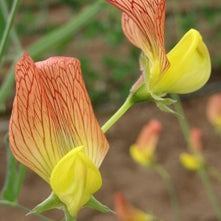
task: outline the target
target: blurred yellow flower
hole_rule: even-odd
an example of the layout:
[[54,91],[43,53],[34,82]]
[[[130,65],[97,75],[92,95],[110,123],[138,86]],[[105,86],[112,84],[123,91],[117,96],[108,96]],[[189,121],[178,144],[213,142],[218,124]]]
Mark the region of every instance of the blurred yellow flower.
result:
[[202,148],[201,139],[201,133],[200,129],[196,128],[192,128],[190,132],[190,141],[189,148],[192,152],[191,154],[189,153],[181,153],[180,156],[180,161],[184,168],[188,169],[189,170],[195,171],[201,168],[205,163],[203,157],[201,153]]
[[189,170],[195,171],[199,169],[200,165],[198,161],[194,156],[194,155],[187,153],[181,153],[180,157],[180,161],[184,168],[185,168]]
[[152,166],[152,165],[155,161],[155,150],[159,137],[160,133],[162,129],[162,126],[160,122],[156,120],[151,120],[148,124],[143,127],[139,135],[135,144],[130,147],[130,154],[131,156],[135,161],[143,166]]

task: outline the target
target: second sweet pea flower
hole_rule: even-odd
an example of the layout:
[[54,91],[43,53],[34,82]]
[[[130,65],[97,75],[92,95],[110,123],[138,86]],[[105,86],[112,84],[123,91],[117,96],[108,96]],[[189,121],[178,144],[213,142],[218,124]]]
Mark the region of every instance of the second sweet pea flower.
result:
[[70,214],[75,218],[80,208],[86,204],[92,196],[102,186],[102,179],[99,171],[99,167],[105,156],[109,147],[108,143],[98,123],[93,111],[91,103],[84,84],[78,59],[65,57],[53,57],[41,62],[34,63],[28,54],[24,54],[20,60],[16,63],[16,93],[9,128],[9,139],[12,152],[17,159],[19,161],[34,171],[50,185],[53,192],[67,208]]
[[136,143],[131,146],[130,149],[130,153],[133,159],[142,166],[149,167],[153,166],[155,162],[155,151],[159,137],[160,133],[162,129],[162,126],[160,122],[156,120],[151,120],[148,124],[143,127],[137,139]]
[[199,169],[203,166],[205,166],[205,161],[202,154],[202,145],[201,141],[202,137],[201,130],[197,128],[192,128],[190,132],[190,140],[189,149],[190,149],[192,153],[181,153],[180,157],[180,161],[183,166],[187,169],[190,170],[195,171]]
[[157,221],[157,219],[153,216],[149,214],[148,214],[141,210],[136,208],[127,201],[122,193],[121,194],[120,192],[115,194],[115,205],[116,215],[119,221]]
[[167,93],[174,93],[183,94],[192,92],[203,86],[207,81],[210,75],[211,68],[209,52],[200,34],[197,30],[192,29],[188,31],[171,51],[167,55],[166,53],[164,39],[165,13],[165,0],[112,0],[106,0],[110,3],[122,10],[122,27],[125,34],[130,41],[143,51],[140,57],[140,65],[142,73],[139,79],[132,87],[131,92],[137,96],[137,100],[147,99],[151,97],[158,100]]

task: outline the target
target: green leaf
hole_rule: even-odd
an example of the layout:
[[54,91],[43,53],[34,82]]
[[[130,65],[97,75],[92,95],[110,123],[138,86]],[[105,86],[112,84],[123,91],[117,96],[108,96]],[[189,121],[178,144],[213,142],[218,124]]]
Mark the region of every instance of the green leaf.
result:
[[[77,31],[92,20],[91,18],[93,18],[99,11],[102,7],[104,2],[100,0],[85,9],[76,16],[68,23],[60,27],[45,35],[39,40],[34,43],[28,47],[27,51],[28,51],[33,59],[37,59],[39,57],[44,53],[58,45],[62,42],[69,37],[70,37]],[[11,88],[13,87],[14,83],[14,66],[18,59],[17,54],[20,58],[20,54],[24,52],[21,50],[17,52],[11,69],[10,69],[8,74],[6,78],[0,88],[0,109],[4,107],[4,103],[6,99],[10,96],[12,91]]]
[[16,176],[17,176],[16,172],[16,160],[12,154],[12,153],[9,146],[8,136],[6,136],[5,140],[6,144],[7,162],[6,178],[4,186],[2,191],[2,195],[3,199],[10,201],[15,201],[16,199],[16,192],[14,182],[15,184]]
[[3,35],[0,42],[0,62],[1,60],[3,55],[7,44],[8,39],[10,32],[11,29],[14,21],[17,10],[21,0],[14,0],[13,3],[9,16],[7,20],[7,22],[4,30]]
[[26,170],[26,168],[25,166],[21,164],[18,167],[17,162],[12,153],[10,149],[9,144],[8,136],[6,136],[5,140],[6,144],[7,162],[7,166],[5,183],[2,192],[2,198],[9,201],[16,201],[19,195],[24,178]]

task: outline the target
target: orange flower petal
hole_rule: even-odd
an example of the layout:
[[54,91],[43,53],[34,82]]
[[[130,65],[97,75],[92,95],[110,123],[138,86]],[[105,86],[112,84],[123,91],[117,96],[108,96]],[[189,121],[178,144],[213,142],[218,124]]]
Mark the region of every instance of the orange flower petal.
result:
[[35,64],[28,54],[24,54],[18,62],[16,66],[16,92],[10,124],[9,131],[10,144],[15,157],[21,162],[32,169],[48,182],[52,170],[59,160],[68,152],[75,147],[83,145],[85,152],[96,166],[100,165],[108,149],[108,144],[94,115],[90,100],[85,87],[80,68],[80,62],[75,58],[55,57]]
[[159,138],[160,133],[162,129],[162,124],[157,120],[153,119],[147,124],[143,127],[137,139],[136,144],[140,150],[145,150],[146,148],[155,149]]
[[207,112],[207,117],[211,124],[219,130],[221,129],[221,93],[219,93],[212,95],[209,99],[207,105],[206,114]]
[[122,193],[119,192],[115,194],[115,209],[117,217],[119,221],[143,221],[152,220],[149,215],[138,209],[134,207],[127,201]]
[[125,34],[132,43],[143,50],[147,57],[152,61],[156,59],[156,58],[160,60],[161,64],[162,71],[164,71],[169,67],[169,63],[166,56],[164,38],[165,14],[165,0],[106,0],[110,3],[117,7],[124,12],[122,16],[122,23],[123,29]]
[[190,132],[190,149],[191,147],[194,151],[199,152],[202,150],[202,134],[200,129],[196,128],[192,128]]

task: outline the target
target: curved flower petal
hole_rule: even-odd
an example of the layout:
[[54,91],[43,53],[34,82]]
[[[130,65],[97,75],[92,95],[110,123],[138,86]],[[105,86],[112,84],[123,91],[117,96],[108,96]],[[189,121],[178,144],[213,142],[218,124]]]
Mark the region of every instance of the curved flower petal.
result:
[[96,166],[99,167],[109,147],[108,143],[100,127],[94,114],[90,99],[86,90],[80,67],[80,63],[77,59],[61,57],[53,57],[41,62],[37,62],[36,65],[41,71],[41,75],[39,75],[45,91],[46,99],[51,109],[52,116],[57,118],[59,124],[57,129],[61,130],[62,134],[61,142],[68,141],[69,146],[72,144],[71,148],[83,145],[85,152]]
[[136,144],[140,150],[148,149],[152,149],[155,150],[159,137],[160,133],[162,129],[162,124],[157,120],[153,119],[147,124],[143,127],[137,139]]
[[207,48],[200,34],[197,30],[192,29],[187,32],[174,48],[169,52],[167,56],[171,65],[170,67],[162,77],[161,79],[157,84],[152,86],[155,93],[178,93],[183,94],[192,92],[200,88],[206,83],[209,78],[211,70],[211,65],[209,53]]
[[102,182],[101,176],[99,170],[82,150],[83,146],[75,148],[71,151],[64,157],[57,164],[52,172],[50,180],[51,187],[53,191],[59,198],[67,207],[70,214],[74,217],[76,216],[80,208],[85,205],[93,194],[101,188]]
[[24,54],[18,62],[16,66],[16,93],[9,129],[9,138],[12,151],[18,160],[33,170],[48,182],[51,173],[54,167],[60,159],[75,147],[83,145],[85,152],[96,166],[100,165],[108,149],[108,144],[105,138],[94,115],[90,101],[82,78],[79,61],[75,58],[55,57],[35,64],[28,54]]
[[166,56],[164,38],[165,14],[165,0],[130,0],[106,0],[110,3],[114,5],[124,12],[122,16],[122,26],[125,34],[132,43],[138,47],[142,49],[145,54],[150,60],[153,64],[155,60],[160,60],[161,74],[169,67],[169,63]]

